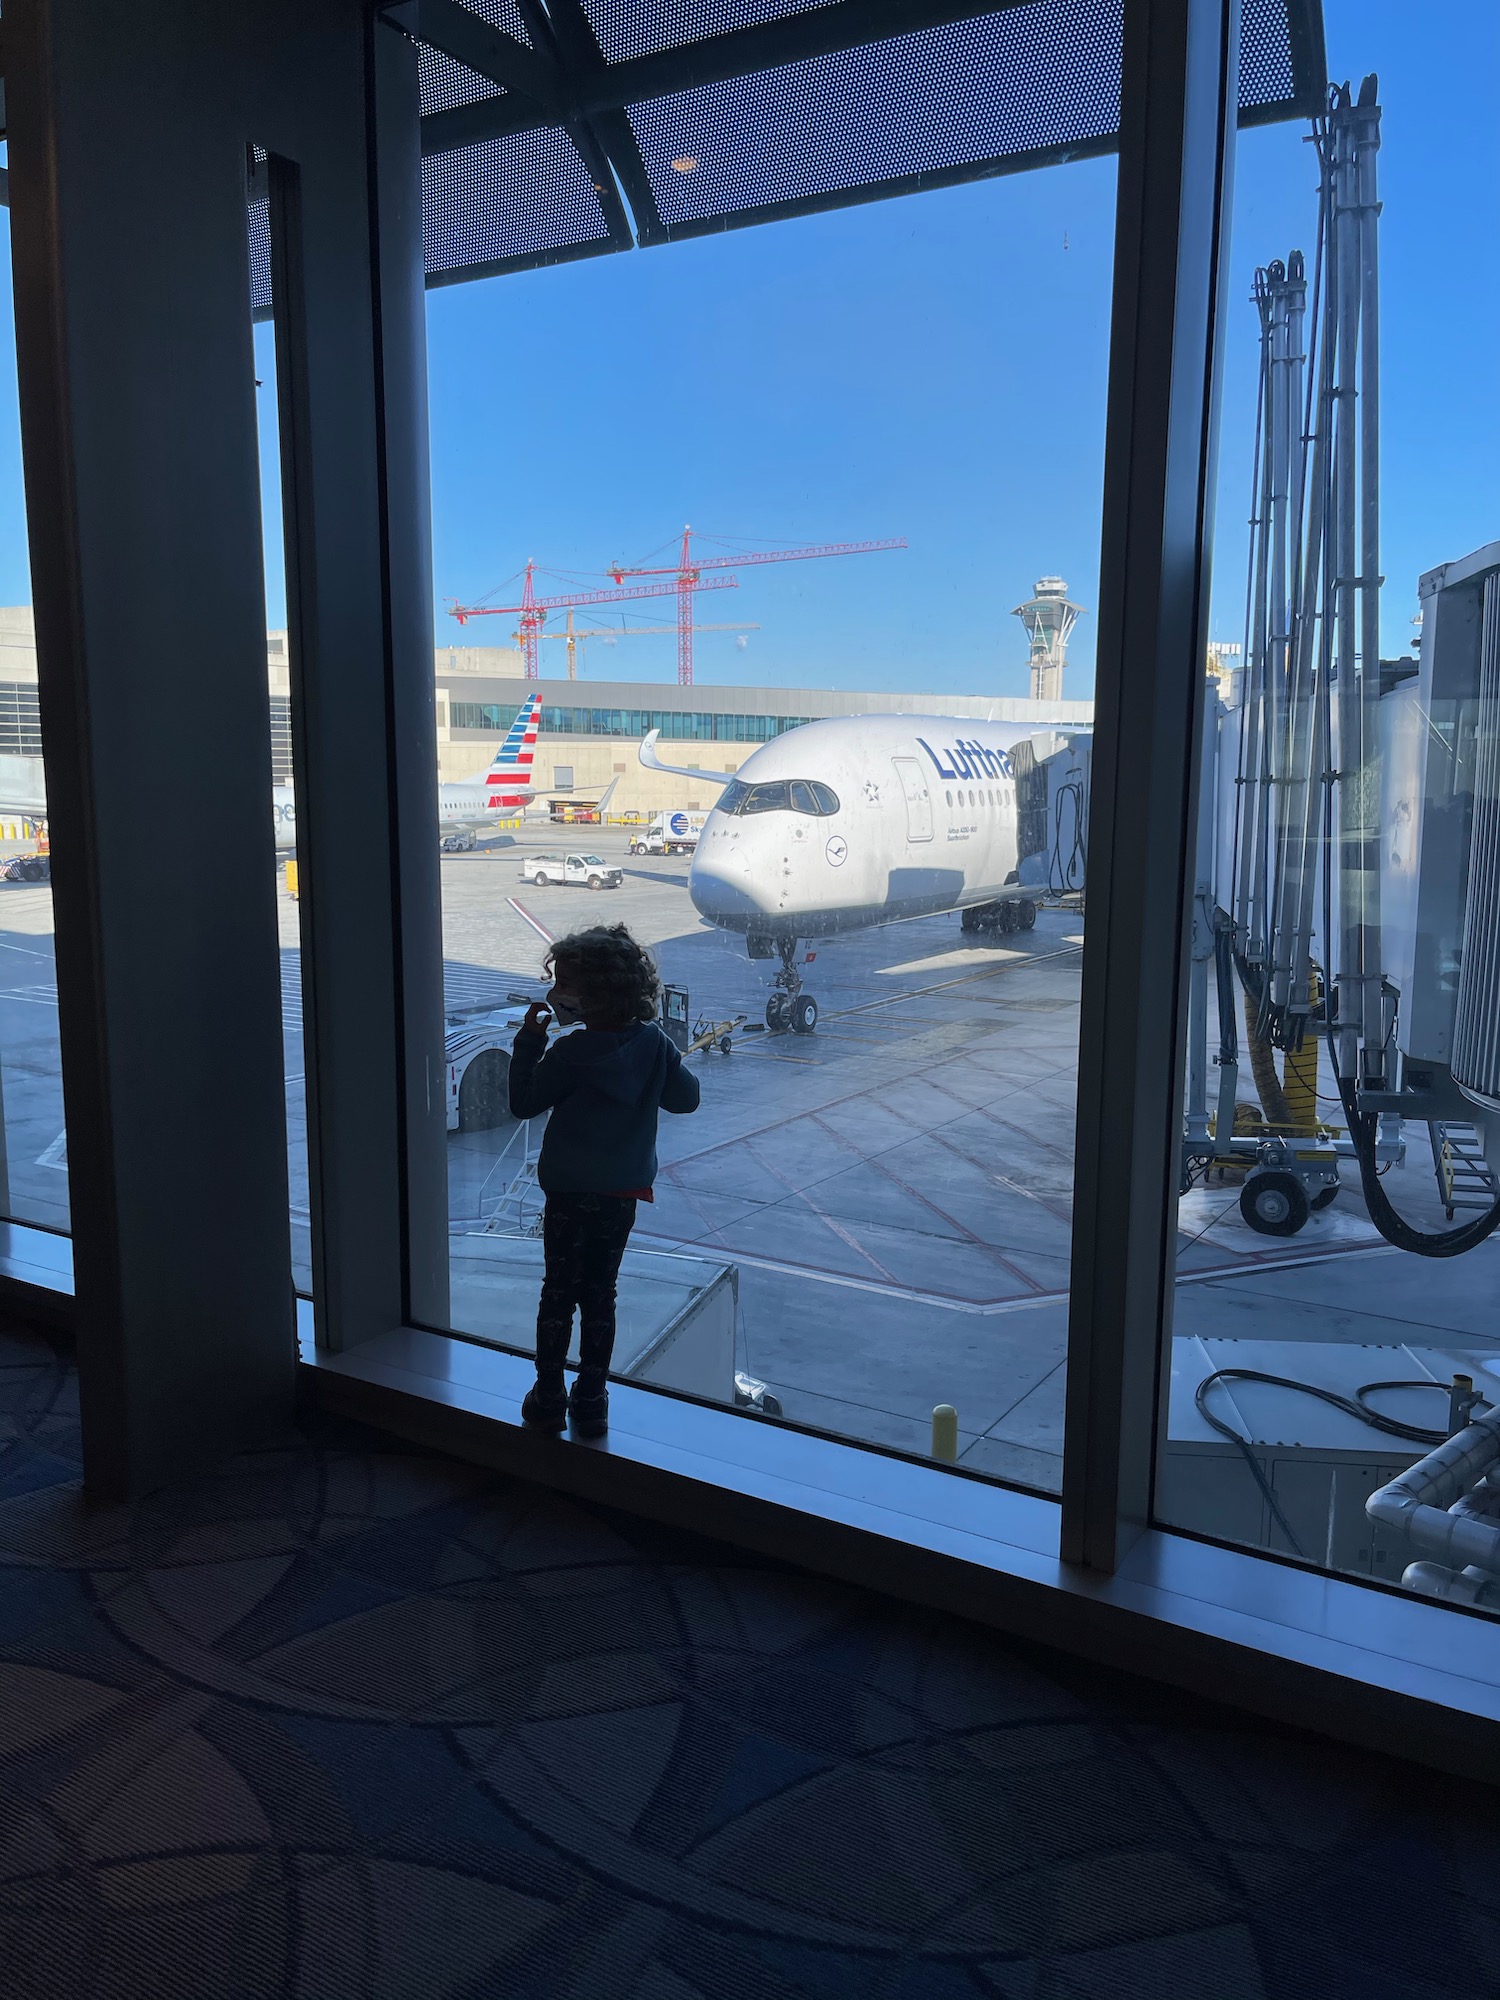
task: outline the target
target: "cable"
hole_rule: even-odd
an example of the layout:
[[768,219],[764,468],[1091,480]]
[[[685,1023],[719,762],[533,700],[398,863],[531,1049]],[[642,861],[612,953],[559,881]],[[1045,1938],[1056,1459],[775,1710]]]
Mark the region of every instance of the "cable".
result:
[[1418,1231],[1395,1209],[1383,1187],[1375,1156],[1378,1125],[1376,1115],[1360,1110],[1356,1080],[1338,1074],[1335,1055],[1335,1072],[1350,1136],[1354,1143],[1363,1194],[1373,1222],[1382,1236],[1395,1247],[1429,1258],[1443,1258],[1464,1254],[1485,1240],[1500,1226],[1500,1199],[1473,1221],[1450,1230],[1433,1232]]
[[[1086,875],[1086,845],[1083,832],[1085,810],[1082,789],[1077,780],[1061,785],[1053,798],[1053,842],[1049,860],[1049,892],[1053,894],[1072,893],[1083,886]],[[1062,859],[1063,840],[1062,827],[1064,800],[1071,800],[1073,816],[1071,841],[1066,862]]]
[[1241,1452],[1277,1524],[1295,1556],[1309,1560],[1286,1518],[1252,1448],[1251,1440],[1206,1407],[1208,1394],[1217,1382],[1254,1381],[1314,1396],[1380,1432],[1431,1447],[1442,1444],[1448,1436],[1447,1429],[1431,1430],[1387,1415],[1369,1406],[1364,1398],[1375,1393],[1395,1389],[1428,1388],[1449,1392],[1444,1384],[1433,1381],[1379,1381],[1360,1386],[1351,1398],[1315,1385],[1251,1369],[1229,1368],[1214,1371],[1200,1382],[1195,1391],[1195,1404],[1200,1415],[1217,1433],[1233,1442]]

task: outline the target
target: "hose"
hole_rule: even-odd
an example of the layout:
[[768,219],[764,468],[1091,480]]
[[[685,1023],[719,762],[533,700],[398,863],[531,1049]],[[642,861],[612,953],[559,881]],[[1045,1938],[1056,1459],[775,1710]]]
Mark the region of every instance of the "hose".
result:
[[1277,1074],[1272,1046],[1258,1031],[1259,1006],[1248,985],[1243,996],[1247,1042],[1253,1080],[1268,1124],[1283,1133],[1291,1130],[1293,1122],[1281,1081]]
[[[1074,780],[1059,787],[1054,799],[1052,848],[1049,857],[1049,892],[1053,894],[1071,893],[1084,887],[1086,874],[1086,846],[1084,836],[1084,800],[1081,786]],[[1072,809],[1072,830],[1067,859],[1063,858],[1063,821],[1064,801],[1069,801]]]
[[1336,1072],[1340,1097],[1360,1172],[1361,1188],[1373,1223],[1387,1243],[1422,1257],[1443,1258],[1461,1255],[1485,1241],[1500,1225],[1500,1199],[1475,1220],[1448,1231],[1421,1232],[1398,1213],[1386,1194],[1376,1163],[1377,1118],[1359,1107],[1357,1082]]
[[1216,908],[1213,913],[1215,973],[1220,1037],[1219,1063],[1221,1067],[1237,1066],[1238,1052],[1234,1005],[1234,982],[1233,921],[1222,908]]
[[1370,1407],[1365,1399],[1372,1394],[1395,1389],[1434,1388],[1449,1393],[1444,1384],[1433,1381],[1378,1381],[1358,1387],[1353,1398],[1310,1384],[1252,1369],[1230,1368],[1213,1371],[1198,1384],[1194,1400],[1200,1415],[1219,1434],[1237,1445],[1278,1527],[1294,1553],[1305,1561],[1309,1559],[1285,1517],[1247,1437],[1212,1412],[1207,1405],[1208,1392],[1219,1382],[1252,1381],[1288,1389],[1315,1397],[1383,1433],[1432,1447],[1446,1442],[1447,1429],[1432,1430],[1391,1417]]

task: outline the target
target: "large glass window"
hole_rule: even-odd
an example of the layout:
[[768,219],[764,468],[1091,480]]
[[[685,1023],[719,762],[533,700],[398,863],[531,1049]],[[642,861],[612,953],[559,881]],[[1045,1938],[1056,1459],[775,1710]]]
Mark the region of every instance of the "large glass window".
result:
[[[16,384],[14,318],[8,281],[0,355],[6,384],[0,396],[0,1218],[66,1231],[70,1223],[67,1137],[63,1109],[48,830]],[[0,210],[0,242],[9,274],[11,216],[5,207]]]
[[1202,810],[1194,887],[1183,1172],[1168,1410],[1158,1453],[1157,1510],[1169,1524],[1473,1606],[1500,1606],[1500,1483],[1486,1407],[1500,1401],[1500,1237],[1487,1234],[1500,1202],[1500,402],[1493,362],[1494,277],[1486,254],[1500,174],[1500,127],[1456,108],[1452,50],[1478,75],[1500,60],[1500,24],[1486,6],[1454,5],[1437,44],[1416,15],[1328,0],[1326,22],[1335,93],[1313,136],[1289,126],[1242,134],[1237,176]]
[[[692,561],[726,568],[747,552],[735,600],[755,636],[715,630],[729,598],[702,608],[694,671],[716,700],[640,709],[599,683],[596,706],[543,704],[534,748],[506,747],[525,694],[472,701],[451,681],[441,760],[452,1326],[528,1352],[542,1268],[538,1158],[547,1123],[508,1115],[510,1044],[550,940],[582,926],[622,922],[654,953],[664,984],[663,1023],[702,1090],[695,1114],[661,1117],[653,1203],[641,1203],[620,1279],[615,1374],[906,1453],[951,1455],[962,1469],[1055,1491],[1060,1479],[1092,685],[1116,171],[1097,159],[623,257],[428,294],[439,603],[476,604],[538,549],[537,596],[610,588],[611,565],[660,580],[671,618],[682,510],[693,506]],[[595,375],[601,322],[630,396],[503,406],[473,392],[503,352],[508,376],[569,383]],[[741,687],[913,696],[917,714],[762,715]],[[673,686],[680,658],[670,623],[608,670]],[[589,822],[589,848],[621,877],[574,865],[549,816]],[[491,473],[498,454],[528,470],[497,511]],[[907,546],[814,558],[803,550],[856,539]],[[982,701],[1021,702],[1019,720],[985,721]],[[545,789],[561,757],[572,769],[567,801]],[[627,739],[660,731],[654,769]]]
[[[311,1294],[312,1274],[306,1069],[303,1010],[297,798],[293,770],[293,711],[287,601],[275,328],[265,319],[254,328],[256,386],[265,560],[268,689],[270,710],[269,815],[274,841],[266,865],[275,870],[282,1011],[293,1280],[298,1293]],[[258,211],[261,228],[265,226],[264,205]],[[252,206],[252,229],[258,213]]]

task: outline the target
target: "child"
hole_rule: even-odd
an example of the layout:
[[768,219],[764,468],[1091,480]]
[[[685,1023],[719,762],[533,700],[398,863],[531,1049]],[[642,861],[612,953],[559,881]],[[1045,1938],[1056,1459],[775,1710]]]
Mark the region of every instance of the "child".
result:
[[[551,1109],[538,1164],[538,1181],[546,1196],[544,1219],[545,1272],[538,1314],[536,1348],[537,1380],[522,1404],[524,1422],[559,1433],[570,1416],[578,1435],[602,1436],[608,1423],[607,1375],[615,1339],[616,1278],[640,1200],[652,1201],[658,1109],[687,1114],[699,1106],[699,1080],[683,1067],[679,1052],[655,1022],[659,982],[652,960],[622,924],[585,929],[556,942],[543,961],[554,982],[545,1002],[533,1002],[515,1038],[509,1074],[509,1109],[519,1119]],[[564,1369],[576,1305],[580,1324],[580,1367],[570,1395],[564,1388]],[[545,1028],[553,1015],[563,1027],[582,1019],[583,1029],[547,1047]]]

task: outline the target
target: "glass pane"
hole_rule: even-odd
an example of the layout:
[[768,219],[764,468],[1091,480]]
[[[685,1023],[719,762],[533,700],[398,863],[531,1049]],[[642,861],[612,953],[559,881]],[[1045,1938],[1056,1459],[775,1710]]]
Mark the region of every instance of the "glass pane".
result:
[[274,837],[281,983],[293,1283],[299,1294],[310,1296],[312,1289],[309,1170],[306,1098],[306,1061],[303,1032],[297,804],[292,763],[291,639],[288,630],[276,359],[274,326],[266,320],[254,328],[254,358],[259,436],[267,618],[267,659],[271,728],[271,818]]
[[[1107,158],[1021,175],[429,296],[443,805],[452,1325],[476,1337],[531,1351],[543,1265],[541,1182],[574,1113],[509,1115],[511,1047],[551,938],[622,921],[654,956],[663,986],[658,1019],[702,1098],[691,1115],[661,1114],[652,1203],[640,1199],[619,1282],[615,1375],[926,1458],[936,1446],[966,1471],[1053,1489],[1059,1484],[1093,664],[1116,173]],[[615,1198],[651,1180],[649,1161],[610,1147],[620,1094],[591,1081],[593,1120],[553,1189]],[[598,325],[610,325],[625,396],[492,401],[493,374],[566,384],[596,377]],[[534,745],[475,729],[472,709],[523,690],[533,651],[541,706]],[[556,859],[570,812],[617,881],[591,885]],[[604,1060],[592,1025],[558,1043],[560,1070]],[[526,468],[495,505],[495,463]]]
[[[17,399],[13,310],[9,286],[5,288],[6,324],[0,338],[5,384],[0,399],[0,1217],[67,1232],[70,1225],[67,1139],[63,1109],[46,802]],[[10,209],[2,208],[0,224],[7,270],[10,252]]]
[[[1500,1214],[1500,405],[1495,395],[1488,266],[1473,252],[1492,232],[1500,137],[1495,120],[1454,118],[1451,58],[1403,11],[1330,0],[1325,17],[1336,92],[1310,146],[1292,126],[1243,134],[1237,172],[1204,783],[1194,902],[1183,1175],[1167,1429],[1158,1454],[1157,1514],[1165,1522],[1330,1569],[1493,1609],[1500,1605],[1500,1482],[1485,1484],[1500,1433],[1483,1411],[1500,1398],[1500,1238],[1487,1233]],[[1444,22],[1478,74],[1500,60],[1500,27],[1491,9],[1463,3]],[[1443,1440],[1466,1431],[1461,1464]]]

